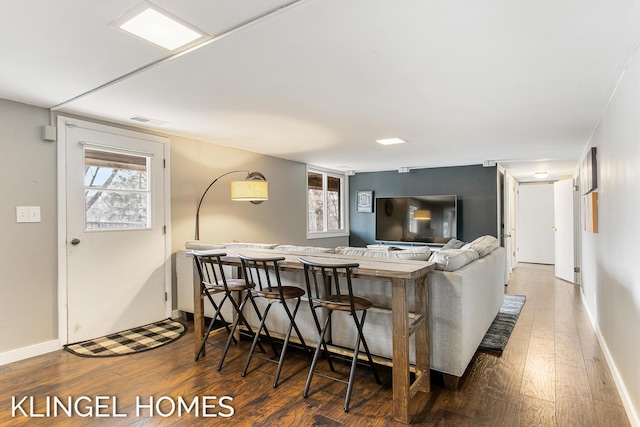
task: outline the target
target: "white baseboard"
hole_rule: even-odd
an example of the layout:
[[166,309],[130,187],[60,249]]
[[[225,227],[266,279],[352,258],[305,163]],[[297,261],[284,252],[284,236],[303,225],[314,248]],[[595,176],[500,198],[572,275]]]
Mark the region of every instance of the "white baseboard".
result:
[[583,304],[590,320],[607,363],[610,370],[619,393],[630,423],[634,427],[640,427],[640,416],[637,411],[625,385],[624,381],[619,371],[597,324],[590,310],[585,297],[583,293],[580,291]]
[[182,317],[182,311],[180,310],[173,310],[172,313],[171,318],[173,319],[177,319],[181,317]]
[[30,346],[4,352],[0,353],[0,366],[32,357],[44,354],[61,349],[62,348],[58,340],[53,340],[41,343]]

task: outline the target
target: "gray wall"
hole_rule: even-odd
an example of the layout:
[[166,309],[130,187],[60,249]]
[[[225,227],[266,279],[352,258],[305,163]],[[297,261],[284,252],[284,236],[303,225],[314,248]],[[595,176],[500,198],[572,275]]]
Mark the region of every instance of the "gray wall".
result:
[[395,171],[360,173],[350,177],[349,183],[350,199],[350,246],[361,246],[375,243],[375,213],[356,213],[356,192],[373,190],[375,197],[392,197],[438,195],[458,195],[458,240],[471,241],[483,235],[492,235],[497,237],[497,174],[496,167],[485,168],[480,165],[467,166],[423,169],[415,169],[408,173],[399,173]]
[[601,343],[609,362],[613,361],[612,371],[625,391],[622,396],[634,425],[640,425],[640,332],[640,270],[638,266],[638,243],[640,239],[640,142],[640,122],[637,115],[640,110],[640,59],[637,54],[625,73],[622,81],[594,133],[590,146],[597,146],[597,180],[599,233],[582,232],[582,288],[589,313],[601,337]]
[[174,294],[176,296],[175,253],[184,247],[185,242],[194,238],[194,220],[197,203],[206,187],[217,177],[228,171],[246,169],[263,173],[269,182],[269,200],[257,205],[245,202],[234,202],[229,199],[229,182],[245,178],[243,173],[229,175],[216,183],[207,194],[200,211],[200,240],[211,242],[255,242],[333,247],[348,244],[348,237],[317,239],[307,240],[306,235],[306,168],[304,164],[183,138],[171,136],[171,190],[173,273]]
[[[0,211],[2,226],[0,249],[0,301],[5,321],[0,329],[0,353],[58,340],[57,262],[57,156],[56,143],[42,141],[41,126],[49,124],[49,112],[45,109],[0,99],[0,148],[2,155],[1,181],[2,207]],[[262,172],[269,181],[270,199],[260,205],[230,201],[229,196],[230,180],[245,178],[241,173],[225,177],[210,190],[201,210],[201,239],[222,242],[234,241],[268,242],[332,247],[348,244],[348,237],[306,240],[306,170],[303,164],[165,134],[171,139],[171,167],[172,259],[185,242],[193,239],[195,209],[202,192],[213,179],[225,172],[237,169],[248,169]],[[41,206],[42,223],[16,223],[15,206]],[[173,263],[174,295],[175,301],[175,263]]]
[[171,136],[171,165],[172,247],[174,251],[184,248],[185,241],[194,239],[194,219],[197,203],[206,187],[218,176],[232,170],[249,170],[263,172],[269,183],[269,200],[259,204],[243,202],[234,202],[229,199],[229,189],[231,181],[244,179],[245,173],[233,174],[223,178],[215,184],[207,194],[200,211],[200,239],[204,241],[219,242],[239,241],[322,246],[335,246],[346,243],[348,237],[306,240],[306,169],[305,164],[188,139]]
[[[56,149],[55,143],[42,141],[40,127],[49,123],[48,110],[0,99],[0,148],[2,163],[0,170],[0,193],[2,197],[0,212],[1,235],[0,252],[0,302],[3,320],[0,330],[0,352],[16,349],[57,339],[57,257],[56,238],[57,234]],[[16,223],[16,206],[41,206],[41,223]]]

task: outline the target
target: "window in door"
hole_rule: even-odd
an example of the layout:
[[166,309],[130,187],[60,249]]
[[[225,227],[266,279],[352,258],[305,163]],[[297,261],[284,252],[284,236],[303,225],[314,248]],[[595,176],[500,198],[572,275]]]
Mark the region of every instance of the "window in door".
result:
[[151,227],[151,194],[149,182],[149,177],[151,160],[149,156],[125,153],[85,147],[84,153],[85,230],[90,231],[105,230],[146,229]]

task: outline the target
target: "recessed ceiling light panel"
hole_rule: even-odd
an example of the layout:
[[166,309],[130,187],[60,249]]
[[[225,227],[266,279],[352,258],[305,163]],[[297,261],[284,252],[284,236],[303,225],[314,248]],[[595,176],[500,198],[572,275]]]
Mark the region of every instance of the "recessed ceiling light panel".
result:
[[109,25],[122,29],[156,45],[172,51],[192,45],[197,41],[209,37],[208,34],[158,6],[149,2],[145,1],[116,20]]
[[394,137],[395,138],[379,139],[375,141],[379,143],[379,144],[386,145],[390,145],[406,143],[407,141],[404,140],[400,138]]
[[538,179],[543,179],[547,177],[548,176],[548,172],[544,171],[536,171],[538,172],[534,172],[534,177]]

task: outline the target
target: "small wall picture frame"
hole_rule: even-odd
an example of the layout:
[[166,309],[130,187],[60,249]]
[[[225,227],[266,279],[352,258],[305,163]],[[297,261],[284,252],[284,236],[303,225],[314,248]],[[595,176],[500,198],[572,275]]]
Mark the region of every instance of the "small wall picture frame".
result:
[[582,165],[580,172],[580,177],[581,191],[584,196],[597,188],[597,163],[596,159],[597,151],[596,147],[591,147],[583,160]]
[[373,191],[357,191],[356,195],[357,201],[357,212],[369,213],[373,212]]
[[586,195],[582,196],[582,206],[581,213],[582,219],[583,231],[594,233],[598,233],[598,191],[593,191]]

